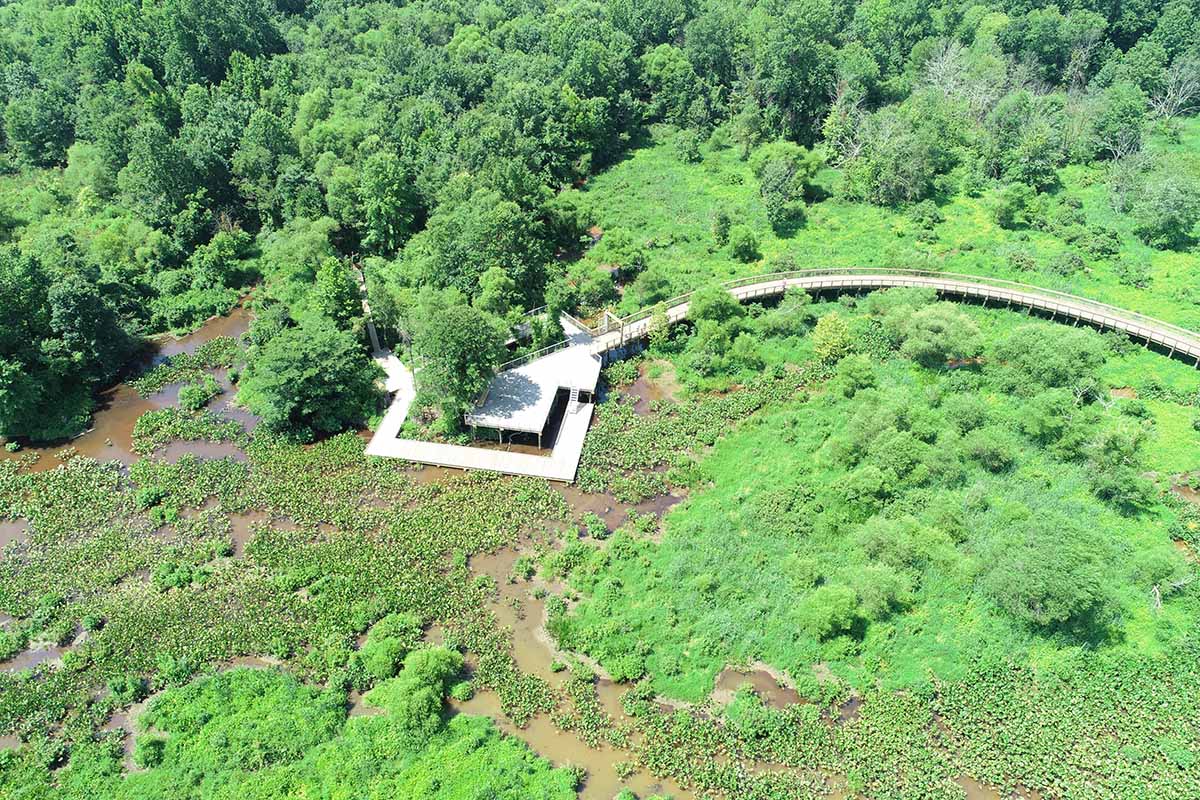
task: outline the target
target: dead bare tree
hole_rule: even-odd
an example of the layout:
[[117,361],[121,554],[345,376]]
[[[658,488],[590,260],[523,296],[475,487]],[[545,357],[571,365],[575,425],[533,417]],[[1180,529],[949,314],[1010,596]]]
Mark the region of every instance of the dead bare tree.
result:
[[861,92],[854,90],[846,79],[838,79],[830,91],[831,100],[829,114],[824,127],[824,132],[834,165],[841,165],[855,158],[862,150],[860,131],[862,120],[865,114]]
[[1089,29],[1082,33],[1078,41],[1074,44],[1069,61],[1064,71],[1064,82],[1068,85],[1070,94],[1078,94],[1085,90],[1091,66],[1103,40],[1100,29]]
[[945,97],[958,97],[961,93],[961,85],[965,76],[964,47],[956,41],[947,41],[930,57],[925,66],[925,82],[942,93]]
[[1195,58],[1182,58],[1176,60],[1169,68],[1161,90],[1150,99],[1151,110],[1155,116],[1169,122],[1177,118],[1200,110],[1200,61]]
[[1110,204],[1114,211],[1125,213],[1130,207],[1130,199],[1132,195],[1141,184],[1143,175],[1149,171],[1152,165],[1152,159],[1146,151],[1137,149],[1111,161],[1108,167],[1108,182]]

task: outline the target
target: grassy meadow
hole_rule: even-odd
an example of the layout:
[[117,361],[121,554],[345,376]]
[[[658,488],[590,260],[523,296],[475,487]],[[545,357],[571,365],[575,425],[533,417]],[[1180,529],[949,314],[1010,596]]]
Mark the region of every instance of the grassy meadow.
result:
[[[806,223],[784,238],[769,226],[754,174],[735,148],[704,147],[700,163],[685,163],[676,153],[669,127],[652,128],[652,142],[631,152],[624,160],[592,178],[574,196],[590,221],[606,232],[625,231],[646,248],[648,266],[660,266],[668,277],[673,295],[709,282],[782,269],[874,266],[938,270],[1003,278],[1067,292],[1137,311],[1194,329],[1200,327],[1200,276],[1193,254],[1151,248],[1133,236],[1130,216],[1112,211],[1103,163],[1062,167],[1050,215],[1062,214],[1066,223],[1051,231],[1000,228],[993,217],[990,195],[937,197],[941,221],[928,232],[902,210],[838,199],[839,170],[824,168],[817,177],[817,197],[808,207]],[[1200,176],[1200,119],[1184,120],[1178,143],[1159,136],[1150,141],[1152,156],[1185,173]],[[720,205],[729,209],[734,222],[748,225],[758,237],[760,259],[742,264],[714,242],[710,219]],[[1092,257],[1062,238],[1080,225],[1111,231],[1119,237],[1120,251],[1109,258]],[[1143,264],[1149,279],[1142,288],[1120,283],[1118,264]],[[1065,253],[1078,253],[1085,268],[1068,278],[1053,272],[1050,265]],[[1009,256],[1018,251],[1033,257],[1034,269],[1014,269]],[[627,300],[624,311],[635,310]]]

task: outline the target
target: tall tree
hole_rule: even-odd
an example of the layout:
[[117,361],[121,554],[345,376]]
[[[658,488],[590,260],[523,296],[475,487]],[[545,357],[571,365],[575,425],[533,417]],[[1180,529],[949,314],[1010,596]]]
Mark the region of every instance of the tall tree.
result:
[[418,374],[419,388],[429,401],[440,408],[450,424],[456,428],[461,422],[461,415],[472,407],[493,376],[495,368],[504,350],[504,330],[496,319],[482,310],[458,303],[445,306],[426,306],[421,309],[414,338],[414,349],[421,365]]
[[382,376],[382,370],[371,360],[349,332],[339,330],[331,320],[317,317],[298,326],[284,329],[262,345],[251,349],[238,396],[270,428],[302,440],[310,440],[320,435],[336,433],[350,426],[362,424],[375,409],[379,394],[375,381]]

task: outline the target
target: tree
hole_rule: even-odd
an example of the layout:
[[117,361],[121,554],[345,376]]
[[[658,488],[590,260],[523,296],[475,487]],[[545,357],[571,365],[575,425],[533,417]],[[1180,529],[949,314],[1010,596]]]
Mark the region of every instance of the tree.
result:
[[31,89],[20,93],[9,101],[4,113],[5,133],[25,161],[37,166],[50,166],[62,163],[74,134],[69,114],[72,104],[66,91],[59,87]]
[[1150,103],[1155,116],[1170,123],[1178,117],[1193,113],[1200,108],[1200,56],[1189,55],[1177,59],[1169,68],[1159,90],[1151,96]]
[[46,302],[49,313],[49,334],[41,343],[42,354],[53,371],[61,375],[71,375],[90,387],[111,382],[132,351],[134,343],[121,326],[116,314],[97,291],[95,285],[79,275],[68,275],[53,284],[47,292]]
[[846,172],[843,190],[849,197],[887,206],[919,201],[930,194],[936,172],[935,153],[929,136],[892,108],[885,108],[865,118],[854,146],[855,155],[846,161]]
[[861,389],[869,388],[875,385],[876,377],[873,365],[867,356],[859,354],[853,354],[844,357],[837,362],[837,383],[844,396],[852,397]]
[[740,321],[745,315],[745,309],[739,301],[731,295],[727,289],[719,285],[711,284],[696,290],[691,295],[689,302],[688,317],[694,321],[710,320],[723,325],[731,321]]
[[414,231],[419,207],[418,199],[410,178],[397,156],[387,151],[370,155],[363,164],[358,192],[359,204],[363,214],[364,244],[373,251],[382,253],[393,252],[404,244]]
[[732,228],[729,235],[729,242],[732,255],[738,260],[746,263],[756,260],[760,257],[758,238],[747,225],[737,225]]
[[1148,101],[1144,92],[1137,86],[1128,82],[1118,82],[1104,90],[1096,100],[1097,106],[1093,113],[1091,136],[1095,153],[1116,159],[1140,149],[1146,121]]
[[657,263],[651,265],[641,273],[631,286],[626,296],[633,298],[635,307],[645,307],[667,299],[671,297],[671,281],[665,267]]
[[1104,582],[1105,560],[1084,522],[1061,514],[1030,516],[1009,524],[985,552],[982,585],[985,591],[999,607],[1014,617],[1041,629],[1084,625],[1102,615],[1109,598]]
[[1039,387],[1073,387],[1088,383],[1094,376],[1094,371],[1105,361],[1103,341],[1091,330],[1067,328],[1040,323],[1033,323],[1016,327],[995,349],[995,360],[1014,373],[1019,388],[1028,389]]
[[649,345],[652,350],[661,351],[670,339],[670,323],[665,304],[661,303],[656,304],[651,315],[647,335]]
[[491,267],[483,273],[480,279],[480,292],[472,302],[476,307],[499,318],[505,318],[516,303],[518,294],[516,284],[501,267]]
[[388,709],[390,718],[395,720],[399,733],[415,747],[423,746],[442,726],[441,711],[451,680],[461,672],[464,658],[458,652],[442,647],[416,649],[405,658],[403,669],[397,677],[372,690],[369,698],[372,704]]
[[777,232],[801,222],[804,216],[803,200],[811,188],[811,183],[822,164],[820,154],[783,140],[762,146],[750,157],[750,166],[760,183],[760,193],[767,211],[768,220]]
[[272,429],[304,441],[360,424],[374,411],[378,398],[376,380],[382,377],[382,370],[371,360],[349,332],[341,330],[329,319],[320,317],[283,330],[262,345],[251,348],[240,384],[239,398]]
[[1178,171],[1154,174],[1145,181],[1141,191],[1133,202],[1132,215],[1135,221],[1135,233],[1147,244],[1166,249],[1181,249],[1192,243],[1194,230],[1200,219],[1200,184]]
[[419,388],[428,401],[438,406],[449,424],[456,426],[461,423],[462,414],[471,409],[494,375],[495,368],[504,352],[504,331],[495,318],[476,308],[457,303],[446,305],[426,305],[418,310],[419,318],[414,336],[414,350],[421,366],[417,376]]
[[1035,221],[1038,202],[1034,189],[1023,183],[1011,183],[1001,188],[996,195],[993,205],[993,215],[1000,227],[1012,230],[1030,225]]
[[964,452],[990,472],[1001,472],[1009,468],[1015,461],[1019,443],[1010,431],[997,425],[984,425],[968,433],[963,442]]
[[848,325],[842,316],[836,312],[832,312],[820,317],[811,335],[815,355],[821,363],[832,364],[850,353],[853,349],[853,339]]
[[132,132],[129,160],[118,176],[118,185],[127,205],[149,224],[161,227],[181,209],[194,184],[187,159],[165,128],[155,120],[140,123]]
[[980,352],[982,341],[978,327],[970,318],[949,303],[937,303],[919,309],[910,316],[904,328],[904,339],[900,350],[905,356],[927,367],[944,365],[948,360],[962,360],[975,356]]
[[797,610],[799,628],[820,641],[850,630],[857,616],[858,608],[857,593],[849,587],[841,584],[825,584],[813,590],[804,600]]
[[498,192],[478,188],[463,201],[442,203],[433,213],[425,230],[413,237],[405,248],[404,259],[413,265],[422,282],[440,287],[455,287],[469,298],[478,293],[480,278],[486,270],[494,266],[504,270],[522,293],[524,301],[530,306],[538,304],[547,278],[545,268],[551,255],[540,224],[533,215],[514,202],[502,199]]
[[331,258],[325,260],[317,271],[314,293],[317,307],[320,312],[335,322],[339,328],[349,329],[353,319],[361,316],[363,312],[359,290],[344,263],[337,259]]
[[720,205],[712,212],[711,223],[711,228],[714,240],[718,247],[723,247],[728,243],[730,232],[732,225],[732,218],[728,208],[724,205]]
[[838,56],[832,42],[832,10],[825,0],[806,0],[780,6],[758,5],[751,11],[747,22],[752,90],[762,108],[765,127],[772,138],[784,138],[811,145],[825,115],[828,102],[828,88],[833,84]]
[[593,248],[590,257],[603,266],[616,268],[623,277],[630,279],[644,270],[647,263],[646,249],[627,231],[620,228],[606,231],[598,244]]
[[673,45],[663,43],[642,56],[642,76],[651,95],[648,111],[649,116],[676,125],[684,125],[687,121],[688,110],[699,95],[702,85],[683,51]]

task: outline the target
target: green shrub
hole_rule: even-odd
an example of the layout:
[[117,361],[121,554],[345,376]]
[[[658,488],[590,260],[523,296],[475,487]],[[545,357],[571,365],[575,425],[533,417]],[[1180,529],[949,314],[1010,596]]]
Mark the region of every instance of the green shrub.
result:
[[1123,258],[1114,265],[1114,271],[1118,281],[1122,285],[1145,289],[1151,284],[1151,273],[1149,264],[1139,258]]
[[384,680],[395,676],[408,655],[422,638],[422,628],[419,619],[410,614],[389,614],[377,621],[371,628],[359,654],[362,665],[367,674],[375,680]]
[[141,677],[136,675],[125,675],[110,680],[108,684],[109,689],[118,706],[130,706],[145,698],[148,692],[147,682]]
[[28,636],[22,631],[16,631],[0,628],[0,662],[7,661],[13,658],[22,652],[28,644]]
[[179,404],[182,409],[193,412],[197,411],[206,405],[221,392],[221,388],[213,376],[207,374],[198,381],[184,385],[179,392]]
[[166,739],[162,737],[143,734],[136,738],[133,758],[134,764],[143,769],[151,769],[157,767],[163,763],[166,746]]
[[993,202],[993,212],[995,220],[1000,227],[1010,230],[1028,226],[1037,219],[1037,211],[1038,205],[1036,193],[1031,187],[1021,183],[1013,183],[1005,186],[996,195]]
[[1072,276],[1084,270],[1086,266],[1082,258],[1078,253],[1068,250],[1054,257],[1048,264],[1048,268],[1052,273],[1066,277]]
[[593,512],[588,512],[583,515],[582,521],[588,536],[595,539],[600,540],[606,539],[609,535],[609,531],[606,523],[601,517]]
[[1015,248],[1010,250],[1007,256],[1007,262],[1010,268],[1018,271],[1025,272],[1033,271],[1037,269],[1037,262],[1033,255],[1029,250],[1022,248]]
[[806,597],[797,611],[799,627],[807,634],[819,640],[824,640],[849,630],[856,619],[858,607],[858,599],[854,590],[844,585],[836,584],[825,584],[815,589]]
[[159,505],[168,495],[167,489],[153,485],[149,485],[139,488],[135,495],[135,501],[139,509],[146,509]]
[[758,238],[747,225],[737,225],[732,228],[729,235],[729,241],[731,252],[734,258],[745,263],[757,260],[760,256]]
[[964,438],[963,444],[966,454],[990,472],[1001,472],[1009,468],[1015,461],[1019,445],[1012,433],[1005,428],[994,425],[988,425],[972,431]]

